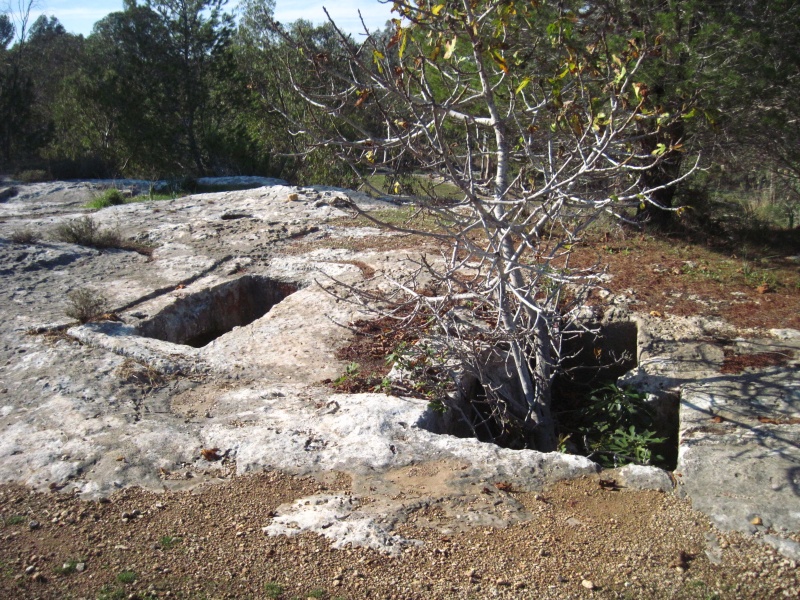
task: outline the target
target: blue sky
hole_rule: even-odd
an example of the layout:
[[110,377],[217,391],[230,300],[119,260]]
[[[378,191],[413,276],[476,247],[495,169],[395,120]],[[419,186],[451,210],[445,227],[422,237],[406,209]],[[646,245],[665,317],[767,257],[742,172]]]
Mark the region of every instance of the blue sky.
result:
[[[345,30],[355,34],[362,30],[358,17],[359,9],[370,29],[380,29],[390,17],[391,2],[384,5],[377,0],[276,0],[276,18],[285,24],[301,18],[320,24],[326,19],[322,7],[326,5],[334,20]],[[56,16],[68,31],[88,35],[91,31],[93,24],[108,14],[122,9],[122,0],[97,0],[80,2],[76,0],[35,0],[31,22],[41,13]],[[0,0],[0,7],[5,7],[9,2],[14,9],[19,4],[19,0]],[[236,0],[229,0],[227,7],[229,11],[237,4]],[[27,4],[27,0],[23,0],[22,4]]]

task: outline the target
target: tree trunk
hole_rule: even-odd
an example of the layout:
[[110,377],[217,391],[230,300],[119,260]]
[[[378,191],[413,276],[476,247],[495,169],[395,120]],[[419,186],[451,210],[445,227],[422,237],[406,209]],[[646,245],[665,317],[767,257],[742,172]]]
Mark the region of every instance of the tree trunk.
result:
[[[658,164],[643,173],[642,178],[645,188],[654,190],[649,194],[655,204],[647,203],[637,213],[637,220],[659,229],[665,229],[673,222],[673,212],[665,209],[672,208],[675,191],[675,186],[661,187],[666,186],[680,176],[683,154],[675,150],[667,150]],[[668,149],[680,143],[685,133],[685,128],[682,121],[677,120],[663,130],[645,138],[642,144],[644,151],[648,154],[653,153],[661,143]]]

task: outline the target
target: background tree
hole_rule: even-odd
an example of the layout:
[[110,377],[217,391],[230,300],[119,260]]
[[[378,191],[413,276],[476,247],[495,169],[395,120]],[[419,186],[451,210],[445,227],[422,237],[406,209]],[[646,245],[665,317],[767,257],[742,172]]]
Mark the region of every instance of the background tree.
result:
[[[0,39],[3,43],[0,49],[0,100],[0,155],[5,163],[8,164],[14,159],[25,157],[30,153],[28,138],[28,128],[31,117],[31,107],[33,100],[33,83],[23,67],[23,61],[26,48],[27,30],[32,1],[25,5],[20,2],[19,23],[15,24],[7,14],[3,14],[0,23]],[[16,37],[17,41],[12,48],[7,47]]]
[[146,6],[156,14],[165,34],[162,40],[163,46],[162,76],[166,77],[174,104],[171,112],[179,125],[181,133],[197,174],[204,174],[209,170],[208,160],[201,147],[203,139],[215,126],[211,102],[211,91],[214,79],[231,68],[227,52],[233,30],[233,17],[222,10],[228,0],[147,0]]
[[[385,44],[373,35],[359,48],[348,44],[342,34],[339,52],[346,52],[350,69],[329,69],[329,59],[300,37],[298,53],[316,76],[310,85],[293,78],[294,90],[319,112],[314,120],[316,143],[336,148],[340,158],[365,175],[407,162],[456,186],[463,198],[451,204],[433,196],[425,205],[439,225],[431,232],[420,231],[448,247],[439,261],[422,259],[418,265],[437,292],[424,294],[415,280],[397,283],[398,301],[434,317],[447,335],[448,349],[484,387],[493,419],[504,435],[514,433],[519,444],[548,451],[556,448],[555,428],[550,412],[552,383],[562,359],[562,336],[575,322],[583,286],[591,284],[598,271],[570,269],[569,254],[590,223],[606,213],[628,220],[639,207],[659,203],[657,194],[677,178],[653,185],[647,174],[660,167],[675,148],[664,145],[664,133],[685,115],[668,112],[649,95],[640,81],[661,49],[657,32],[629,31],[625,39],[610,35],[611,21],[599,28],[585,2],[513,3],[502,1],[456,1],[433,5],[400,0],[394,3],[395,32]],[[454,319],[453,307],[463,307],[473,318]],[[497,380],[498,369],[514,375],[509,383]],[[358,118],[367,109],[380,116],[380,121]],[[276,25],[287,41],[295,38]],[[476,318],[492,327],[475,327]]]

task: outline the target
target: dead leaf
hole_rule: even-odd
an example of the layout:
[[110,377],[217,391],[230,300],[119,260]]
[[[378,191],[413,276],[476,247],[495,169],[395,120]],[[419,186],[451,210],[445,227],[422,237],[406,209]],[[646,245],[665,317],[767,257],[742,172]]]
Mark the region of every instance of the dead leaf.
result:
[[219,448],[214,447],[216,448],[204,449],[201,450],[201,454],[205,460],[210,461],[218,461],[223,457],[218,453],[220,452]]
[[496,488],[501,491],[510,492],[513,490],[512,485],[511,483],[507,482],[498,482],[494,484]]
[[356,101],[355,106],[355,107],[359,107],[363,105],[370,95],[370,90],[362,90],[359,94],[358,100]]
[[683,569],[684,570],[688,568],[689,562],[693,557],[691,554],[686,552],[682,550],[679,553],[677,558],[671,562],[669,566],[675,568]]
[[723,418],[717,415],[711,418],[712,422],[717,423],[721,423],[725,420]]
[[764,283],[762,284],[756,288],[756,291],[760,294],[764,294],[773,292],[772,288],[769,284],[765,283]]
[[649,312],[650,316],[659,318],[663,317],[663,314],[661,312],[657,311],[654,310],[654,311]]

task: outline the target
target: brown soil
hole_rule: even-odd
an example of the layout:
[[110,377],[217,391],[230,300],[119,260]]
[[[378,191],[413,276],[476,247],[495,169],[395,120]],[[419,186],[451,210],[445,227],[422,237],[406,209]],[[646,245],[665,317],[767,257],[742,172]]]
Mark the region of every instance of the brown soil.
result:
[[[602,285],[608,291],[631,298],[635,302],[630,306],[636,311],[665,316],[671,315],[682,316],[700,315],[718,317],[742,328],[800,328],[800,263],[789,260],[788,256],[800,254],[800,233],[763,231],[759,238],[742,241],[719,235],[713,238],[690,233],[655,235],[619,227],[613,234],[590,234],[572,253],[570,263],[573,267],[599,266],[613,277]],[[390,236],[365,237],[349,239],[334,238],[312,241],[296,241],[287,248],[290,253],[300,253],[322,247],[346,248],[357,251],[423,250],[438,253],[437,244],[429,238],[405,234],[395,234]],[[343,219],[334,222],[340,227],[374,225],[363,218]]]
[[782,352],[764,352],[749,354],[737,354],[726,348],[724,354],[724,359],[720,371],[721,373],[732,374],[742,373],[748,368],[754,368],[761,369],[774,366],[786,365],[794,355],[792,351]]
[[[324,538],[308,533],[291,538],[266,536],[262,531],[280,504],[329,489],[347,491],[350,479],[339,474],[329,484],[267,471],[190,492],[151,493],[138,489],[125,489],[103,503],[81,501],[60,493],[35,493],[16,486],[0,486],[0,509],[5,525],[0,531],[0,598],[414,598],[768,598],[797,597],[800,589],[797,566],[771,549],[738,535],[716,533],[705,518],[673,495],[625,490],[593,478],[561,483],[540,493],[520,493],[505,485],[488,483],[483,492],[500,500],[512,496],[531,514],[530,519],[503,529],[479,527],[460,533],[446,532],[445,501],[424,506],[395,526],[395,533],[424,542],[395,558],[365,548],[332,549]],[[722,562],[712,565],[704,550],[717,543]]]
[[775,253],[760,255],[751,249],[747,259],[743,258],[744,248],[721,248],[670,237],[658,237],[622,231],[612,242],[599,238],[575,252],[572,264],[576,266],[606,265],[612,278],[602,285],[613,293],[627,295],[635,300],[631,307],[636,311],[655,314],[685,316],[698,315],[719,317],[739,327],[754,328],[800,328],[800,264],[790,262],[783,255]]

